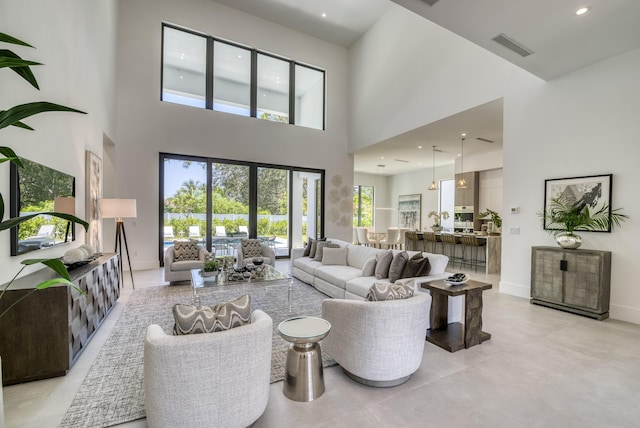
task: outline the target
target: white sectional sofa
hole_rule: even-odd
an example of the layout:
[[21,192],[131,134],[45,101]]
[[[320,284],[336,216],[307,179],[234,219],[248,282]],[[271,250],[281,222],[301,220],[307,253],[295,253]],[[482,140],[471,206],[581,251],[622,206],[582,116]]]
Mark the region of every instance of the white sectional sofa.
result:
[[[378,279],[374,276],[364,276],[362,269],[368,260],[385,251],[380,249],[352,244],[336,239],[327,238],[328,241],[348,249],[346,265],[325,265],[320,261],[316,261],[308,257],[303,257],[304,248],[292,248],[291,265],[291,272],[293,276],[313,286],[320,291],[333,298],[363,300],[372,285],[376,282],[389,282],[388,278]],[[411,284],[415,291],[424,291],[419,287],[420,283],[432,280],[444,279],[452,274],[445,271],[449,260],[447,256],[439,254],[423,253],[429,260],[431,267],[429,275],[424,277],[399,279],[396,283]],[[407,251],[409,258],[418,253],[414,251]],[[402,250],[393,250],[394,255]]]

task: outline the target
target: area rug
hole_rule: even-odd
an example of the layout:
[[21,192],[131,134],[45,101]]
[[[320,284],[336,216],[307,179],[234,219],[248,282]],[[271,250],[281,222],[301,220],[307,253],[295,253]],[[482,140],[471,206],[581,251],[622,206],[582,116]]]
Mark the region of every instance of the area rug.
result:
[[[191,285],[180,286],[163,286],[141,289],[134,291],[115,326],[78,391],[62,422],[60,427],[109,427],[145,417],[143,381],[143,343],[146,327],[151,324],[159,324],[167,334],[173,330],[172,306],[177,303],[192,303],[193,298]],[[289,343],[280,337],[276,330],[278,324],[288,318],[301,315],[321,316],[321,302],[328,297],[310,286],[294,279],[291,295],[291,308],[288,302],[288,281],[269,283],[238,284],[200,289],[201,304],[209,305],[230,300],[245,293],[252,295],[251,309],[261,309],[272,317],[274,326],[271,377],[271,383],[284,379],[286,356]],[[327,367],[336,363],[323,353],[323,366]]]

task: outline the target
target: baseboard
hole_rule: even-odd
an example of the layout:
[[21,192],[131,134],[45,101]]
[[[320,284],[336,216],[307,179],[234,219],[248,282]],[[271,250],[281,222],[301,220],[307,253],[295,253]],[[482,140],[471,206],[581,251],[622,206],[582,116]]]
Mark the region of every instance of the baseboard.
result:
[[617,320],[628,322],[636,324],[640,324],[640,309],[621,305],[610,304],[609,313],[610,318]]
[[519,284],[509,283],[505,281],[500,281],[499,286],[499,292],[502,293],[524,298],[530,298],[530,287]]
[[[152,261],[132,261],[132,271],[157,269],[160,267],[158,261]],[[128,262],[127,263],[126,258],[123,267],[124,272],[129,270]]]

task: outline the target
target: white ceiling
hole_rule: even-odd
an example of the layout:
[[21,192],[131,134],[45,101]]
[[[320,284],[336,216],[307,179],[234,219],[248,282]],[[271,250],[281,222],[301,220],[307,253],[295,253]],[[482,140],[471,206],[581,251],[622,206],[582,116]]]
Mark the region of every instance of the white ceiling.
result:
[[[542,78],[548,80],[608,58],[640,47],[640,0],[392,0],[396,3],[467,39]],[[458,152],[460,133],[466,131],[465,154],[471,154],[476,150],[494,150],[502,145],[502,101],[497,101],[467,111],[377,144],[355,153],[355,171],[362,172],[392,174],[430,167],[432,162],[431,146],[436,145],[449,153],[436,153],[436,163],[452,162]],[[347,47],[355,41],[391,7],[391,0],[215,0],[221,3],[322,39]],[[535,52],[524,58],[492,40],[496,36],[502,33]],[[576,16],[574,11],[583,6],[590,6],[591,10],[586,15]],[[493,144],[476,141],[476,136],[497,141]],[[410,163],[398,162],[393,159],[410,159]],[[384,169],[375,165],[386,164]]]

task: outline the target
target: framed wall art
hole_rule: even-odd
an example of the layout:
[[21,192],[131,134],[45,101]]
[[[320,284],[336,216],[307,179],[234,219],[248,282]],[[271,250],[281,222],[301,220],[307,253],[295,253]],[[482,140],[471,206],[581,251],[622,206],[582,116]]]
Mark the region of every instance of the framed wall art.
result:
[[421,194],[413,194],[411,195],[400,195],[398,198],[398,226],[401,228],[407,228],[411,230],[421,230]]
[[[551,200],[562,196],[576,207],[582,207],[587,206],[590,212],[596,212],[606,205],[611,209],[612,174],[604,174],[606,175],[586,176],[569,178],[551,179],[545,180],[545,194],[544,211],[548,212]],[[560,230],[561,228],[545,219],[544,230]],[[610,232],[611,228],[594,231]],[[579,228],[575,230],[583,230]]]
[[86,208],[86,220],[89,224],[89,228],[86,237],[86,244],[90,245],[98,252],[102,251],[102,232],[98,205],[100,197],[102,199],[102,159],[90,151],[86,151]]

